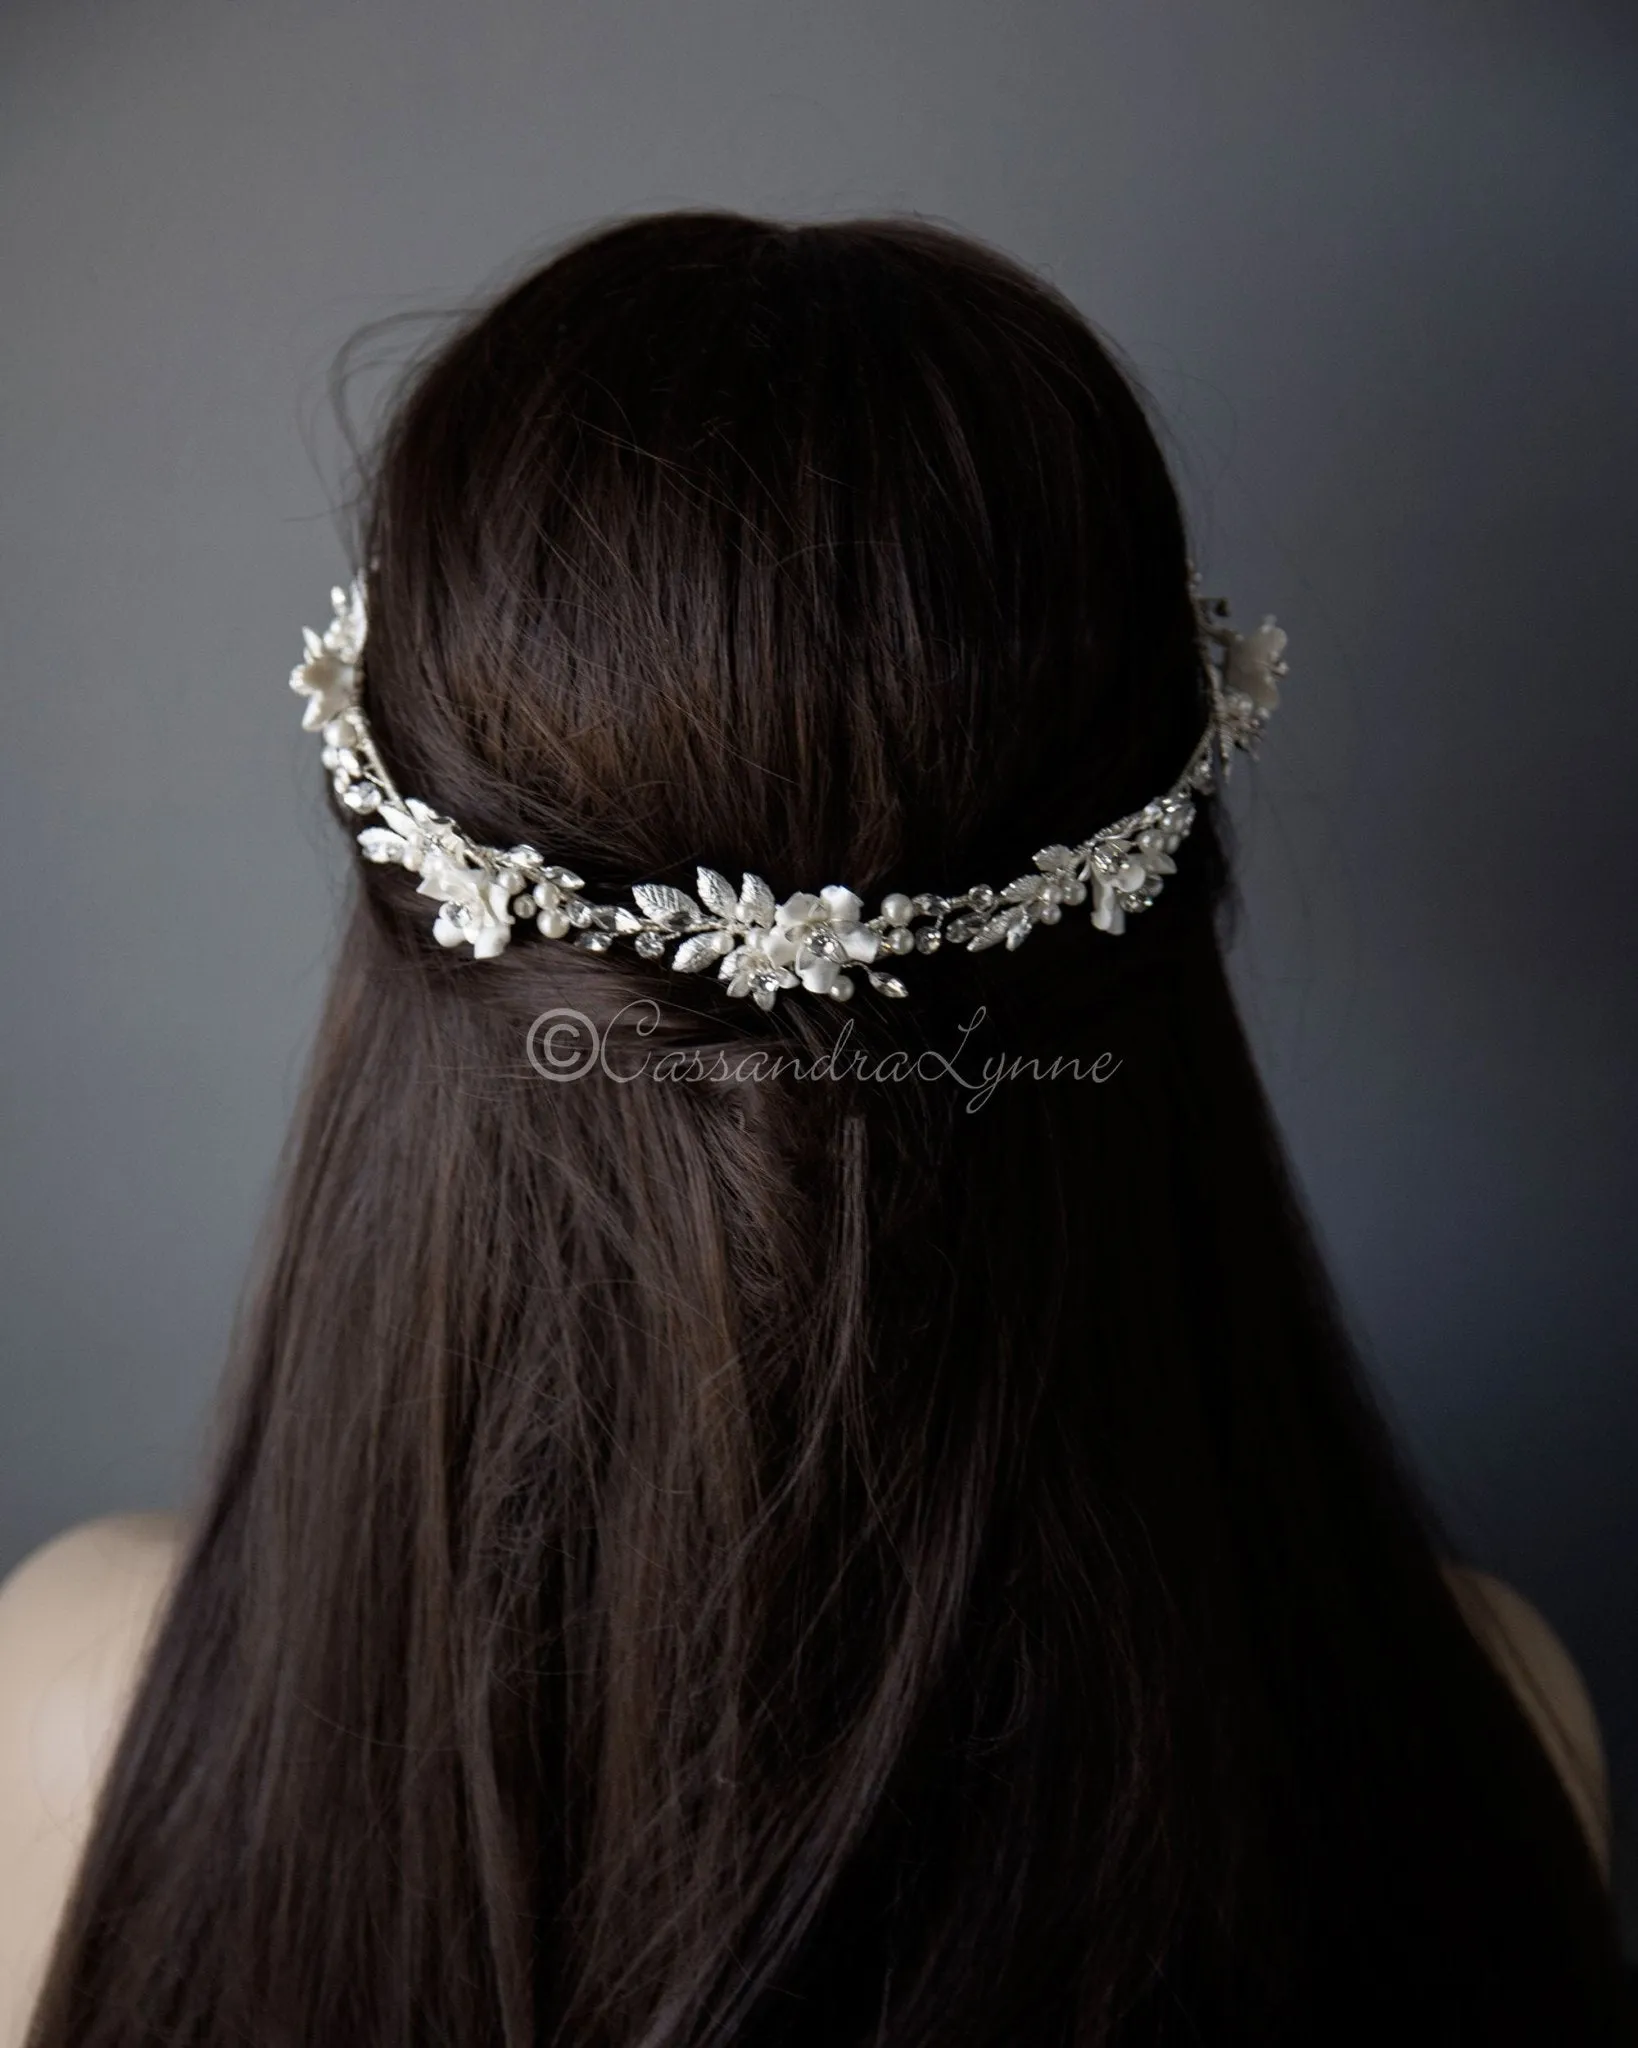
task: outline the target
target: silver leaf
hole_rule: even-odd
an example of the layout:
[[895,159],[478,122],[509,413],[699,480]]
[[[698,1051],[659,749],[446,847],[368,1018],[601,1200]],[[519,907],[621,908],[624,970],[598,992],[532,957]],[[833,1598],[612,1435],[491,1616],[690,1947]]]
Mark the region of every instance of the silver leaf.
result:
[[740,922],[761,926],[772,925],[775,913],[775,900],[769,884],[759,876],[745,874],[737,907],[737,916]]
[[738,895],[725,876],[713,869],[702,865],[697,869],[697,886],[700,899],[710,913],[727,920],[735,919],[738,907]]
[[688,893],[667,885],[640,883],[633,887],[632,894],[641,909],[656,922],[678,925],[702,919],[704,914],[699,904]]
[[681,942],[672,958],[672,967],[683,972],[698,972],[733,947],[732,935],[721,930],[694,934]]

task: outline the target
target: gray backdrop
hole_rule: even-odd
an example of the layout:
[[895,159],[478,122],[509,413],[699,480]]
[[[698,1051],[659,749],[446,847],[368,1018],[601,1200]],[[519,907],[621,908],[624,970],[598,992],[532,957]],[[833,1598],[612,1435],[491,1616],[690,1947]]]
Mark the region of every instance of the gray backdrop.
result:
[[1131,352],[1170,421],[1211,581],[1292,628],[1293,679],[1263,763],[1240,793],[1249,915],[1237,966],[1274,1092],[1373,1366],[1462,1542],[1542,1604],[1589,1674],[1632,1814],[1638,1798],[1634,1333],[1633,787],[1638,745],[1630,560],[1638,489],[1638,15],[1561,0],[1217,0],[585,0],[12,2],[0,24],[3,334],[5,1282],[0,1400],[0,1569],[62,1524],[104,1510],[181,1500],[326,969],[342,860],[285,676],[342,563],[329,512],[339,462],[323,404],[334,349],[367,319],[463,302],[568,232],[629,211],[705,202],[801,216],[913,209],[991,238],[1047,272]]

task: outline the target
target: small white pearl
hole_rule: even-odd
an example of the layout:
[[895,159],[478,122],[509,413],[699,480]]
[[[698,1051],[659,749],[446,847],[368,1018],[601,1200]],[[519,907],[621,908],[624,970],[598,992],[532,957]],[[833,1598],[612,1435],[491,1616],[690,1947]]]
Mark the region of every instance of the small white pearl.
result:
[[889,925],[900,926],[908,924],[914,912],[914,906],[910,898],[902,893],[894,892],[884,898],[881,908],[881,914]]

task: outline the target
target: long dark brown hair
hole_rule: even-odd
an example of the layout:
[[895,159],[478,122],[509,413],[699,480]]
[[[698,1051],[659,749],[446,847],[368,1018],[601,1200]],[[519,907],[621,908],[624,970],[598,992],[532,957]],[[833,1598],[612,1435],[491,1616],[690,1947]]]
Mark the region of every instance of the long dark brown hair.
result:
[[[1359,1379],[1248,1052],[1220,959],[1225,842],[1204,815],[1160,901],[1116,940],[1076,913],[1016,951],[915,957],[910,1002],[785,996],[771,1014],[624,949],[602,956],[528,935],[488,962],[431,943],[431,906],[400,869],[363,864],[209,1492],[116,1761],[31,2038],[34,2048],[526,2048],[999,2048],[999,2044],[1602,2041],[1620,2038],[1618,1959],[1598,1875],[1550,1764],[1451,1602],[1434,1535]],[[394,775],[487,843],[544,847],[603,891],[750,867],[782,894],[839,880],[869,894],[1000,880],[1166,788],[1201,732],[1204,706],[1180,507],[1143,407],[1110,351],[1062,298],[997,253],[915,220],[798,226],[698,211],[642,218],[582,238],[463,327],[409,379],[378,449],[357,546],[372,575],[364,693]],[[574,1082],[544,1078],[527,1054],[534,1019],[572,1011],[602,1058]]]

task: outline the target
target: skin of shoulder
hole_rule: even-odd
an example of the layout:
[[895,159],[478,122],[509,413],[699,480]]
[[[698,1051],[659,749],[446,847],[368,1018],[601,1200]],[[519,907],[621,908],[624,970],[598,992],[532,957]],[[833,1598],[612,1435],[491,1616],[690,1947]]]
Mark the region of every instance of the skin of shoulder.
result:
[[58,1921],[79,1862],[97,1796],[184,1543],[180,1519],[163,1513],[112,1516],[72,1528],[33,1552],[0,1585],[0,2048],[21,2044]]
[[1612,1822],[1608,1770],[1596,1713],[1582,1676],[1566,1647],[1540,1611],[1509,1583],[1468,1566],[1446,1566],[1447,1578],[1467,1623],[1510,1684],[1564,1783],[1605,1879],[1609,1879],[1612,1850]]
[[[78,1865],[102,1781],[183,1549],[186,1529],[175,1515],[117,1515],[72,1528],[27,1557],[0,1586],[0,2048],[20,2048],[58,1921]],[[1607,1771],[1595,1713],[1584,1683],[1567,1650],[1540,1612],[1514,1588],[1487,1574],[1453,1564],[1446,1574],[1462,1614],[1517,1694],[1564,1781],[1602,1869],[1610,1867],[1610,1821]]]

